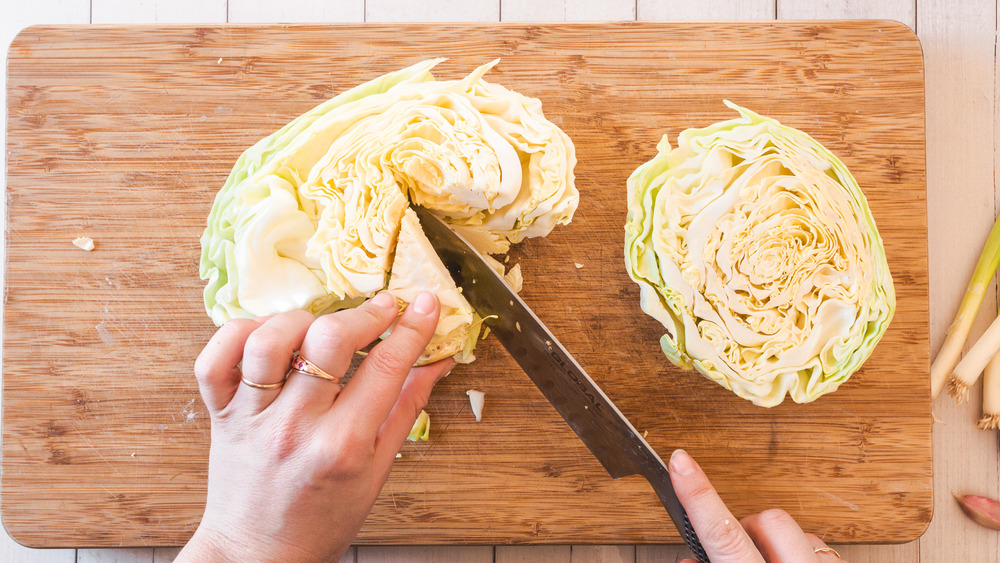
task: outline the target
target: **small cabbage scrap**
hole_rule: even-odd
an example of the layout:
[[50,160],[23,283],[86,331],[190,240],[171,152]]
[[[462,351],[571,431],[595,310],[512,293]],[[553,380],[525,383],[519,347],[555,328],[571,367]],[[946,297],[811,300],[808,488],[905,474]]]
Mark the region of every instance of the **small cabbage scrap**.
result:
[[[399,234],[411,203],[430,208],[485,253],[501,254],[526,237],[542,236],[571,220],[580,198],[574,183],[575,148],[567,135],[543,116],[540,102],[482,79],[497,61],[481,66],[462,80],[436,81],[429,71],[444,59],[432,59],[380,77],[345,92],[307,112],[243,152],[215,200],[203,237],[200,276],[208,282],[204,292],[206,310],[218,326],[235,317],[257,317],[301,308],[319,314],[356,306],[388,286],[406,305],[419,287],[436,290],[449,274],[425,241],[414,216],[405,237]],[[478,318],[452,284],[437,295],[443,301],[439,333],[421,362],[440,357],[445,349],[471,359],[470,334],[479,330]],[[421,277],[432,269],[442,274],[432,279]]]
[[417,418],[411,428],[406,440],[411,441],[426,441],[429,439],[430,431],[430,419],[429,415],[425,410],[421,410]]
[[742,117],[703,128],[683,130],[674,149],[664,135],[657,156],[639,167],[628,180],[628,215],[625,230],[625,262],[630,275],[641,287],[641,308],[668,329],[660,341],[663,352],[677,366],[694,369],[755,404],[768,407],[781,403],[787,392],[795,402],[806,403],[835,390],[864,363],[887,328],[895,309],[895,294],[883,246],[863,192],[842,162],[808,135],[728,102]]

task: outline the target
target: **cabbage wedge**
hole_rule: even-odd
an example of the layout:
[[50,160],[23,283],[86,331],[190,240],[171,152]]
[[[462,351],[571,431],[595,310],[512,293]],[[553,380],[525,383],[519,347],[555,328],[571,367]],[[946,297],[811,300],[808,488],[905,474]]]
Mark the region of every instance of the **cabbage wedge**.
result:
[[665,135],[658,145],[658,155],[638,168],[628,180],[628,207],[624,257],[629,274],[641,287],[641,309],[662,323],[668,332],[661,339],[661,349],[673,364],[695,370],[755,404],[768,407],[780,404],[786,395],[803,404],[837,389],[865,362],[890,323],[895,307],[894,290],[882,242],[862,191],[843,163],[808,135],[728,102],[728,106],[740,112],[740,118],[682,132],[674,149]]
[[464,360],[460,353],[465,349],[469,338],[475,339],[471,332],[475,314],[471,306],[461,294],[449,272],[440,259],[421,228],[419,221],[414,211],[407,209],[402,220],[388,287],[403,311],[414,300],[421,291],[430,291],[436,294],[440,303],[440,318],[432,339],[419,359],[417,364],[427,364],[452,356],[459,355],[458,360]]
[[407,304],[418,288],[435,289],[442,304],[441,325],[422,362],[449,352],[469,361],[479,321],[442,268],[420,239],[419,223],[405,219],[411,202],[432,209],[486,253],[501,254],[526,237],[542,236],[571,220],[580,198],[574,183],[575,148],[567,135],[543,116],[540,102],[482,79],[497,61],[483,65],[461,80],[436,81],[429,71],[445,59],[433,59],[387,74],[349,90],[310,110],[243,152],[216,198],[203,235],[200,275],[207,282],[204,293],[205,308],[217,326],[237,317],[258,317],[301,308],[319,314],[356,306],[386,287]]

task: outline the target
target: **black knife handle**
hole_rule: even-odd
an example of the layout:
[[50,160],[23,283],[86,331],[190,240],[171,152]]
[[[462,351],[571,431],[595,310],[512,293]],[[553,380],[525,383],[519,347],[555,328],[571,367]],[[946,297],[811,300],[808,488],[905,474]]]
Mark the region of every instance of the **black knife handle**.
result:
[[661,471],[656,471],[652,474],[644,475],[653,487],[664,507],[667,511],[686,544],[699,563],[710,563],[709,558],[694,529],[683,506],[677,498],[668,474],[665,468]]
[[683,536],[686,544],[692,552],[699,563],[710,563],[709,559],[685,511],[682,518],[683,522],[683,530],[681,530]]

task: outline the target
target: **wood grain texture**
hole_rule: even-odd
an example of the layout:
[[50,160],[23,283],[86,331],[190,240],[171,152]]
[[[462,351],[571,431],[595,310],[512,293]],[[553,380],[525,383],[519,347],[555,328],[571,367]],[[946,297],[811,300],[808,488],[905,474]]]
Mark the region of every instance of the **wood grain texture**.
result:
[[708,21],[731,20],[770,20],[775,18],[776,4],[773,0],[702,0],[694,2],[689,1],[663,0],[636,0],[637,19],[649,21]]
[[425,0],[421,2],[413,2],[409,0],[365,0],[365,22],[424,22],[428,21],[447,22],[495,22],[500,20],[500,3],[495,0]]
[[233,23],[254,23],[267,22],[271,23],[288,22],[304,23],[311,22],[363,22],[365,15],[365,0],[341,0],[334,2],[317,2],[313,0],[283,0],[279,2],[264,2],[257,0],[227,0],[228,16],[227,21]]
[[[429,54],[450,56],[437,75],[455,79],[486,59],[503,57],[489,79],[542,99],[547,114],[577,142],[581,207],[573,224],[515,250],[525,272],[524,297],[660,452],[683,446],[699,459],[737,516],[779,505],[832,542],[904,541],[920,535],[930,517],[931,489],[923,107],[923,76],[918,43],[906,27],[886,22],[730,24],[422,25],[398,26],[40,27],[21,34],[12,48],[9,69],[9,261],[4,342],[3,515],[12,536],[31,545],[176,545],[184,542],[200,519],[209,428],[189,369],[213,328],[202,310],[197,243],[212,199],[241,150],[334,93]],[[811,133],[845,161],[866,191],[885,243],[897,286],[898,316],[870,362],[842,390],[813,404],[759,409],[708,381],[671,367],[658,352],[659,326],[638,311],[638,291],[621,266],[624,180],[635,166],[653,156],[659,135],[732,117],[724,97]],[[438,387],[429,407],[436,431],[431,443],[406,445],[358,543],[660,543],[677,541],[648,485],[636,476],[613,482],[496,342],[487,339],[475,364],[458,369]],[[464,393],[470,387],[486,390],[490,416],[475,424]],[[69,243],[82,233],[95,239],[98,249],[86,254]]]
[[490,546],[357,546],[356,551],[356,563],[393,563],[399,561],[405,561],[409,563],[436,563],[442,561],[450,561],[466,563],[494,563],[494,548]]
[[915,30],[916,2],[911,0],[829,0],[818,2],[814,0],[782,0],[776,3],[777,13],[777,19],[797,19],[816,20],[850,18],[859,19],[892,19],[905,24]]
[[571,0],[551,0],[544,2],[538,2],[534,0],[506,0],[500,3],[500,20],[506,22],[521,21],[528,22],[551,21],[606,21],[635,20],[636,4],[635,0],[606,0],[598,2],[582,2]]
[[108,24],[146,22],[169,23],[186,23],[197,24],[226,22],[227,14],[227,0],[152,0],[129,2],[122,2],[114,0],[91,0],[90,23]]

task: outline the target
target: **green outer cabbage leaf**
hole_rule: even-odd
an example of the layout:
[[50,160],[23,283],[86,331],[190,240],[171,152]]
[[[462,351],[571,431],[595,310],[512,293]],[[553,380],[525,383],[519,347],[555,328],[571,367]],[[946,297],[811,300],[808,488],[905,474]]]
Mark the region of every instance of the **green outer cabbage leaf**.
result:
[[866,361],[889,325],[895,309],[895,295],[885,251],[863,192],[842,162],[810,136],[726,101],[742,117],[682,132],[674,149],[664,135],[654,158],[641,166],[628,178],[628,214],[625,229],[625,261],[630,277],[641,286],[641,308],[668,329],[660,343],[664,354],[677,366],[695,370],[744,398],[767,408],[781,403],[787,393],[795,402],[804,403],[837,389]]

